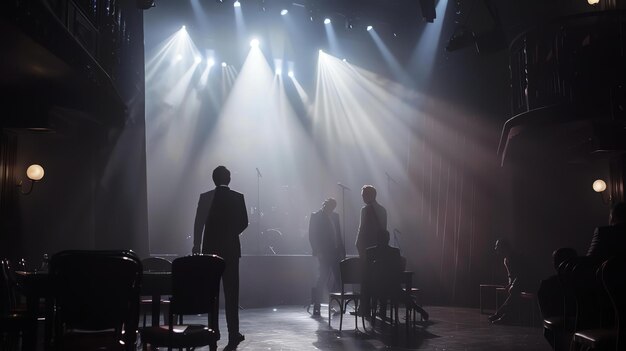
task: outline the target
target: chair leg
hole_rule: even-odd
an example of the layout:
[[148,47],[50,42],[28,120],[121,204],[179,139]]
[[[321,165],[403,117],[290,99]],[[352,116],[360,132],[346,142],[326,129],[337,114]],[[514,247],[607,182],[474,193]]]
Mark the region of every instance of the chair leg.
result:
[[342,325],[343,315],[345,311],[344,305],[345,301],[344,302],[343,296],[340,303],[340,322],[339,331],[343,330],[342,329]]

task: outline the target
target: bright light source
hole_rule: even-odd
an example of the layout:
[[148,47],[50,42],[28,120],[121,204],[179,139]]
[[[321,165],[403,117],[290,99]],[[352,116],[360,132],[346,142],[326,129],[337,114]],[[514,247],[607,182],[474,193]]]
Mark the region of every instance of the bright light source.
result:
[[592,186],[594,191],[600,193],[605,191],[607,187],[606,183],[601,179],[598,179],[594,181]]
[[282,70],[279,68],[277,68],[275,72],[276,75],[280,75],[282,74]]
[[202,60],[200,56],[195,56],[194,61],[196,64],[200,63]]
[[183,56],[181,54],[177,54],[175,57],[174,61],[176,62],[182,60]]
[[323,54],[324,52],[321,48],[319,51],[319,54]]
[[590,5],[594,5],[598,4],[600,0],[588,0],[588,4]]
[[26,173],[28,178],[33,181],[37,181],[41,180],[44,176],[44,171],[43,167],[37,164],[31,164],[27,169]]
[[258,48],[259,46],[259,40],[257,39],[252,39],[250,43],[250,46],[253,48]]
[[233,3],[233,6],[237,8],[237,7],[241,7],[241,3],[237,0]]
[[332,21],[328,18],[325,18],[323,23],[326,24],[330,24],[331,22]]
[[288,74],[289,77],[292,78],[294,77],[294,72],[293,71],[289,71]]
[[288,14],[288,10],[286,9],[282,9],[284,10],[281,10],[280,14],[283,16],[287,15]]
[[210,67],[214,66],[215,62],[213,58],[209,58],[207,61],[208,66]]
[[227,63],[226,62],[222,62],[221,65],[223,67],[227,67]]
[[373,28],[374,27],[370,25],[369,24],[366,28],[367,31],[371,31]]
[[342,61],[347,63],[347,59],[343,58],[345,59],[342,59]]
[[182,25],[181,30],[186,30],[186,26],[184,25]]

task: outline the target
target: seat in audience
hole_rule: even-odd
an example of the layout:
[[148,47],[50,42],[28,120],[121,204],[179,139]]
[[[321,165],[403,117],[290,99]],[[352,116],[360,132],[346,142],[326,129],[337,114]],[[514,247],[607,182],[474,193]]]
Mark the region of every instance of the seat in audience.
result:
[[52,285],[52,299],[55,306],[54,323],[53,349],[58,350],[135,350],[142,267],[140,260],[132,251],[82,251],[70,250],[53,255],[50,262],[50,281]]
[[[148,345],[154,347],[163,346],[169,349],[175,348],[188,348],[199,347],[208,345],[211,350],[216,350],[220,334],[217,328],[219,285],[224,268],[224,261],[221,257],[214,255],[194,255],[175,259],[172,263],[172,291],[168,321],[168,325],[143,328],[140,333],[145,351]],[[181,319],[183,315],[196,315],[199,314],[207,314],[208,321],[206,325],[188,324],[175,324],[175,315],[179,315]]]

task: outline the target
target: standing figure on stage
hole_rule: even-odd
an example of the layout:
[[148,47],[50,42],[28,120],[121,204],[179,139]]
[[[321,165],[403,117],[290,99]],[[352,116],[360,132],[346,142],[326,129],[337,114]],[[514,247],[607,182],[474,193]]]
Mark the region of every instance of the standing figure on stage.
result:
[[[248,225],[247,209],[245,204],[244,195],[232,190],[227,186],[230,182],[230,172],[225,166],[218,166],[213,172],[212,176],[216,189],[200,194],[194,226],[194,242],[192,253],[215,254],[223,258],[225,262],[225,267],[222,278],[225,302],[226,318],[229,337],[228,348],[233,349],[246,338],[239,331],[239,260],[241,256],[241,249],[239,236]],[[219,331],[216,324],[215,328]]]
[[365,260],[367,248],[377,245],[379,234],[387,229],[387,213],[384,207],[375,201],[377,193],[375,188],[370,185],[363,185],[361,193],[365,206],[361,208],[360,219],[356,242],[356,246],[360,257]]
[[321,209],[311,214],[309,225],[309,239],[312,250],[312,255],[318,257],[319,267],[319,273],[317,281],[312,293],[312,297],[314,305],[313,315],[320,316],[320,300],[325,287],[330,291],[334,291],[339,288],[340,280],[340,273],[339,266],[340,262],[345,256],[345,248],[341,234],[339,216],[334,210],[337,204],[336,200],[332,198],[328,198],[323,203]]

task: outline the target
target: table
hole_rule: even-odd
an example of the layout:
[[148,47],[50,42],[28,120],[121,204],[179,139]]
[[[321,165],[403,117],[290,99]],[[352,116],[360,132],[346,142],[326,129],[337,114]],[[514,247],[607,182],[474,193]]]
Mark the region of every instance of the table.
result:
[[171,295],[172,291],[171,278],[171,272],[143,272],[141,291],[142,296],[152,296],[151,317],[151,326],[157,326],[160,324],[160,303],[162,295]]

